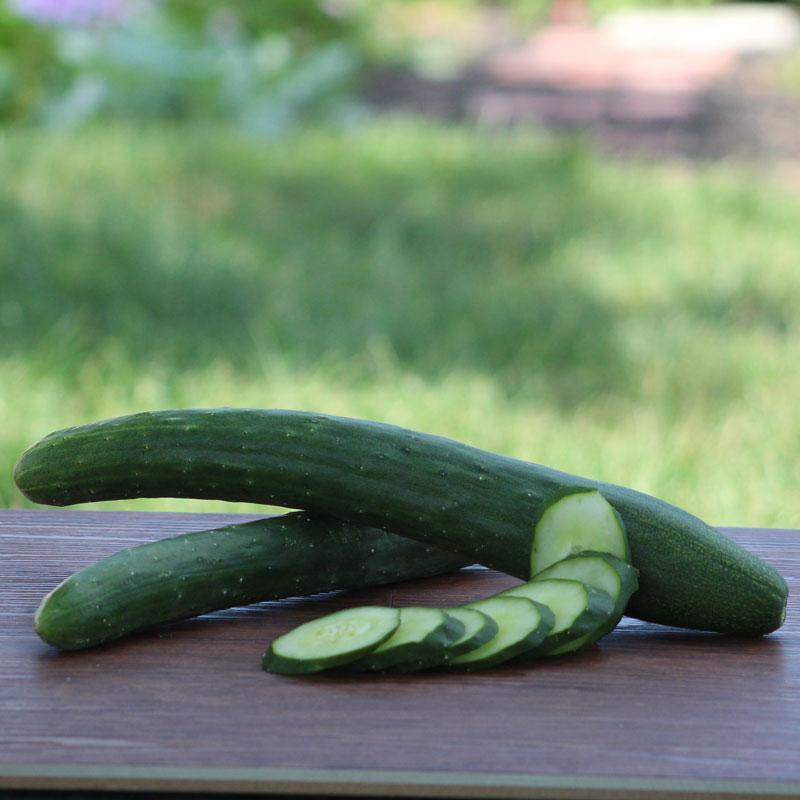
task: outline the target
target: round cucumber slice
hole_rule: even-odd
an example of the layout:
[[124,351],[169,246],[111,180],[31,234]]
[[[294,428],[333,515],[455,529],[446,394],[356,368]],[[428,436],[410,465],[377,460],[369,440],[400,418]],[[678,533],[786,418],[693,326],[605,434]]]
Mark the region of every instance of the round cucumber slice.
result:
[[349,665],[354,670],[384,670],[396,668],[403,671],[414,671],[441,663],[448,643],[462,633],[462,625],[458,620],[446,617],[442,610],[433,608],[407,607],[399,610],[400,624],[391,637],[357,661]]
[[617,623],[623,615],[628,601],[638,587],[638,570],[630,564],[608,553],[585,551],[585,552],[570,556],[552,565],[536,575],[532,580],[536,581],[557,578],[580,581],[586,585],[603,591],[610,595],[615,602],[614,615]]
[[531,581],[502,592],[503,596],[522,597],[546,605],[554,614],[554,624],[551,630],[535,651],[530,651],[527,655],[538,656],[546,653],[597,629],[601,625],[605,625],[611,616],[614,608],[614,603],[610,596],[603,591],[589,587],[578,581],[559,579]]
[[535,576],[550,565],[576,553],[588,550],[609,553],[624,561],[630,561],[630,551],[625,528],[620,516],[599,491],[581,491],[562,496],[546,508],[535,527],[531,555],[531,576]]
[[480,647],[460,655],[447,662],[449,667],[465,670],[475,670],[495,666],[511,659],[539,645],[552,627],[554,619],[551,611],[543,605],[521,597],[496,596],[468,605],[490,616],[498,625],[498,631],[494,637]]
[[491,617],[476,608],[462,607],[445,609],[446,616],[454,617],[464,625],[464,633],[447,646],[444,661],[448,661],[462,654],[478,648],[494,637],[498,630],[498,625]]
[[379,646],[393,635],[400,623],[400,612],[395,608],[369,606],[339,611],[304,624],[275,639],[262,659],[262,666],[267,671],[282,674],[307,674],[349,663]]
[[577,651],[590,645],[615,628],[623,615],[629,599],[638,587],[638,571],[631,565],[609,554],[588,551],[567,558],[552,565],[535,576],[534,581],[547,580],[553,578],[579,580],[586,585],[607,592],[614,602],[614,607],[611,617],[606,624],[600,626],[596,630],[552,650],[548,655],[560,655]]

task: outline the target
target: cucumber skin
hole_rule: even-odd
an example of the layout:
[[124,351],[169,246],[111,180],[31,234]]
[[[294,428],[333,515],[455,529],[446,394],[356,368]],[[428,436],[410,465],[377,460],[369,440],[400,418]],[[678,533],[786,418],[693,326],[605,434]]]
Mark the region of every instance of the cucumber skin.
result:
[[470,563],[463,558],[386,532],[353,525],[323,516],[297,512],[281,516],[168,538],[116,553],[70,576],[45,597],[35,616],[35,630],[44,641],[66,651],[89,648],[158,624],[189,618],[203,613],[256,602],[305,595],[337,589],[354,589],[448,572]]
[[395,664],[386,671],[393,673],[406,674],[431,669],[440,666],[446,662],[450,653],[449,645],[461,637],[465,631],[463,623],[450,616],[445,609],[441,609],[446,616],[444,635],[438,648],[431,647],[429,652],[415,659]]
[[378,423],[297,411],[244,409],[192,409],[142,413],[54,432],[29,449],[15,466],[15,483],[31,501],[55,505],[138,497],[191,497],[285,505],[333,515],[460,552],[477,561],[525,580],[529,579],[533,522],[556,493],[570,488],[599,489],[621,515],[628,534],[633,564],[640,570],[640,588],[629,604],[628,613],[641,619],[669,625],[743,635],[762,635],[779,628],[785,616],[788,585],[773,568],[684,510],[637,491],[563,473],[550,468],[490,453],[444,438]]

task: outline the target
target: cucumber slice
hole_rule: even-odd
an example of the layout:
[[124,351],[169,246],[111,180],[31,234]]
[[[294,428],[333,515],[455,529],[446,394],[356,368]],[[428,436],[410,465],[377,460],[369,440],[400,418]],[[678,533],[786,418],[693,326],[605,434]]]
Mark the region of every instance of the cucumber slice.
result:
[[494,619],[474,607],[457,607],[444,609],[446,614],[459,620],[464,626],[464,633],[457,639],[449,644],[446,649],[445,660],[448,661],[462,654],[478,648],[494,637],[498,631],[498,626]]
[[626,593],[630,595],[638,587],[638,571],[630,564],[608,553],[589,551],[585,551],[565,558],[553,564],[533,577],[533,581],[552,579],[578,580],[586,585],[604,591],[614,598],[624,597]]
[[267,671],[282,674],[307,674],[342,665],[357,659],[380,645],[391,637],[400,625],[400,612],[394,608],[368,606],[339,611],[303,624],[274,640],[262,660],[262,666]]
[[500,596],[521,597],[547,606],[554,615],[554,624],[547,636],[536,649],[528,652],[526,656],[541,656],[595,630],[600,626],[607,624],[614,610],[614,601],[606,592],[585,585],[575,580],[550,579],[529,582],[505,591]]
[[638,587],[638,571],[631,565],[607,553],[597,553],[588,551],[567,558],[545,569],[532,580],[536,581],[557,578],[579,580],[586,585],[606,592],[614,601],[614,608],[610,620],[596,630],[552,650],[548,655],[560,655],[570,652],[575,652],[588,646],[612,630],[616,626],[623,615],[628,601]]
[[386,670],[392,668],[397,668],[403,671],[414,671],[438,664],[444,660],[446,647],[452,641],[458,638],[464,631],[464,625],[454,617],[448,618],[442,610],[433,608],[409,607],[399,610],[400,624],[392,636],[362,658],[350,664],[349,668],[356,670]]
[[581,491],[562,496],[547,506],[535,527],[531,555],[531,577],[536,575],[551,565],[571,555],[584,551],[607,552],[624,561],[630,561],[630,550],[624,525],[620,516],[599,491]]
[[488,615],[497,623],[498,631],[494,637],[480,647],[460,655],[448,661],[448,667],[466,670],[476,670],[498,665],[534,648],[538,647],[553,627],[554,619],[552,612],[545,606],[521,597],[496,596],[468,605]]

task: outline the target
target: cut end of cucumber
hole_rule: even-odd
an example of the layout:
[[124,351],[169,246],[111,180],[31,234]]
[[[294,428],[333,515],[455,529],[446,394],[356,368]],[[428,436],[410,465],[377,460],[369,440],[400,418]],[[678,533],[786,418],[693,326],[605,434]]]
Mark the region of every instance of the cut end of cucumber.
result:
[[353,609],[346,609],[306,623],[276,639],[264,655],[262,663],[265,670],[282,674],[305,674],[345,664],[378,647],[395,633],[400,623],[400,613],[398,609],[375,606],[369,606]]
[[562,497],[547,507],[535,527],[531,556],[531,577],[553,564],[573,555],[587,550],[608,553],[624,561],[630,561],[630,552],[626,532],[620,516],[598,490],[572,493]]

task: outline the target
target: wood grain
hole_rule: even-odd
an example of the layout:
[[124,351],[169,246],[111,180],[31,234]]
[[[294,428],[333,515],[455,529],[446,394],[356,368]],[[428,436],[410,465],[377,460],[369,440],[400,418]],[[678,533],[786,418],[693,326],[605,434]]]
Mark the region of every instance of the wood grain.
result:
[[251,516],[29,510],[0,512],[0,788],[34,788],[205,791],[487,797],[621,797],[800,796],[800,630],[797,599],[800,586],[800,532],[787,530],[727,530],[728,534],[776,566],[791,584],[787,624],[771,637],[751,641],[677,630],[628,620],[593,649],[580,656],[463,675],[277,677],[260,670],[259,658],[271,638],[314,616],[355,603],[446,605],[489,594],[516,581],[488,570],[468,569],[457,575],[361,592],[263,604],[214,614],[84,652],[61,654],[40,642],[32,631],[32,615],[42,595],[71,572],[119,549],[160,537],[255,518]]

